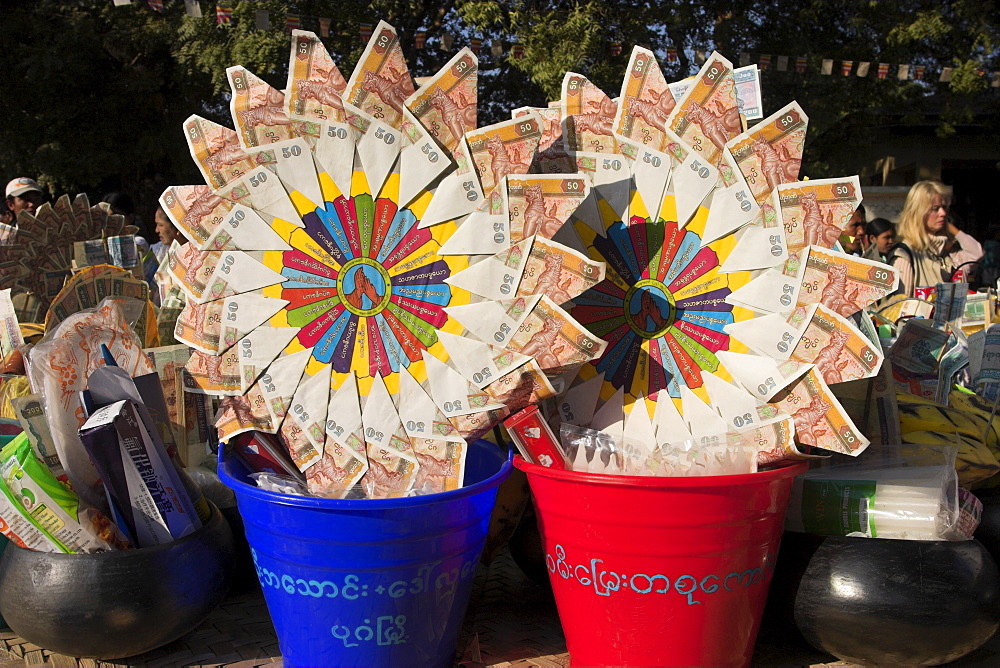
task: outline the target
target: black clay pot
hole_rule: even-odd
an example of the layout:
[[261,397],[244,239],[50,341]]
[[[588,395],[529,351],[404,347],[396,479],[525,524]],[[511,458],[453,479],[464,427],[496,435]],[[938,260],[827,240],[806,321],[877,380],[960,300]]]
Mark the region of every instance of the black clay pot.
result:
[[983,510],[980,523],[973,537],[982,544],[996,561],[1000,562],[1000,489],[992,489],[974,492],[983,504]]
[[794,621],[808,643],[845,661],[867,664],[935,665],[954,660],[978,648],[996,632],[1000,618],[1000,573],[992,557],[978,541],[911,541],[830,536],[823,539],[809,558],[794,597]]
[[43,648],[69,656],[106,659],[134,656],[169,643],[195,628],[222,600],[228,590],[233,559],[233,538],[229,525],[213,505],[210,521],[193,533],[166,545],[129,551],[88,554],[60,554],[37,552],[10,544],[0,558],[0,612],[14,633]]

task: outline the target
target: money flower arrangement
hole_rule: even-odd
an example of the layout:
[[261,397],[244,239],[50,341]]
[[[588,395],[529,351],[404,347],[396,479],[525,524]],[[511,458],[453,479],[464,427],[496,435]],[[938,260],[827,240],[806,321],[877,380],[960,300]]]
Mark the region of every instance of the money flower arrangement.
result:
[[223,441],[248,430],[277,434],[314,493],[341,497],[359,486],[369,497],[461,487],[466,445],[524,406],[541,404],[551,420],[604,431],[620,443],[646,437],[649,450],[706,435],[752,443],[761,463],[798,455],[797,443],[857,454],[867,444],[826,386],[876,373],[882,353],[846,318],[895,288],[893,270],[830,250],[861,198],[857,178],[795,183],[808,118],[794,103],[745,133],[738,114],[731,63],[713,54],[681,99],[675,101],[651,52],[635,48],[619,99],[613,100],[581,75],[567,73],[559,106],[514,109],[511,121],[477,128],[477,58],[466,48],[416,90],[393,28],[382,21],[346,81],[316,35],[294,30],[285,92],[277,90],[242,67],[228,68],[234,131],[194,115],[183,124],[189,147],[208,184],[167,188],[160,203],[190,243],[170,249],[167,269],[188,297],[175,336],[194,348],[184,389],[224,397],[216,423]]

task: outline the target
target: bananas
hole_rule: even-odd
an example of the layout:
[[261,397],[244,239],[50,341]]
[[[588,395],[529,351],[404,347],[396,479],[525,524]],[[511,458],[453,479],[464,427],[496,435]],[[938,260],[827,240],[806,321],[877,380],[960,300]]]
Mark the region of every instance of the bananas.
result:
[[903,443],[958,447],[956,466],[961,487],[973,485],[978,487],[1000,485],[1000,478],[979,485],[1000,471],[1000,429],[995,421],[989,422],[991,405],[977,396],[954,389],[949,397],[951,406],[943,406],[924,398],[906,394],[897,394]]

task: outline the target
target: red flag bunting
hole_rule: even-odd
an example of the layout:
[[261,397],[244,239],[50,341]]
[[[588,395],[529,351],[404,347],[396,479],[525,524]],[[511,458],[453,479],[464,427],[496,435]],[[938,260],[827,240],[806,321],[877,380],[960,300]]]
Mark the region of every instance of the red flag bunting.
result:
[[796,72],[802,73],[806,70],[807,64],[807,58],[801,56],[796,58]]
[[286,14],[286,32],[290,32],[293,30],[297,30],[301,28],[301,20],[299,16],[291,14]]
[[231,25],[232,19],[232,3],[220,0],[216,3],[217,24],[227,26]]
[[621,42],[612,42],[610,46],[610,55],[613,57],[621,55],[622,51],[622,46]]
[[155,11],[162,13],[164,10],[164,5],[163,0],[148,0],[148,4],[149,8]]
[[758,67],[761,70],[767,70],[771,63],[772,58],[770,54],[760,54],[759,58]]
[[320,33],[322,37],[330,37],[330,31],[331,19],[322,17],[319,20],[320,29]]
[[415,31],[415,48],[419,50],[423,49],[425,45],[426,41],[427,35],[426,31],[422,30]]
[[367,44],[371,37],[373,32],[373,28],[372,24],[368,23],[362,23],[359,27],[360,36],[361,42]]
[[673,48],[667,48],[667,62],[673,63],[678,61],[678,54],[677,49]]
[[473,53],[478,56],[482,45],[482,39],[473,37],[475,38],[470,38],[470,48]]
[[519,43],[515,43],[512,47],[511,52],[515,59],[523,59],[525,50],[523,44]]
[[851,72],[853,64],[853,61],[846,60],[842,62],[841,68],[842,72],[842,76],[849,76]]
[[885,79],[887,75],[889,67],[889,63],[879,63],[877,73],[877,78],[881,79]]
[[916,65],[914,69],[914,80],[922,80],[926,67],[922,65]]

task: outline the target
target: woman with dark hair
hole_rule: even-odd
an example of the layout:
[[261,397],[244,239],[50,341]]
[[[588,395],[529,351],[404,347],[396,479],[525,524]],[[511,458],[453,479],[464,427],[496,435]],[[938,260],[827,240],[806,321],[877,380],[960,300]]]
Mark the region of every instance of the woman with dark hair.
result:
[[863,257],[888,264],[888,257],[896,239],[895,224],[884,218],[875,218],[866,224],[862,239],[862,243],[864,248]]

